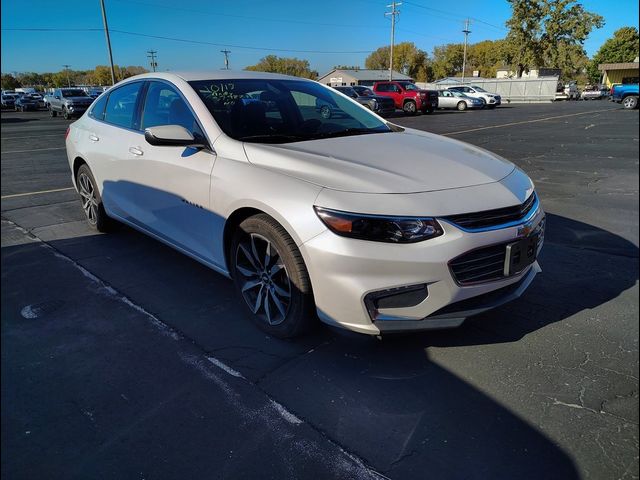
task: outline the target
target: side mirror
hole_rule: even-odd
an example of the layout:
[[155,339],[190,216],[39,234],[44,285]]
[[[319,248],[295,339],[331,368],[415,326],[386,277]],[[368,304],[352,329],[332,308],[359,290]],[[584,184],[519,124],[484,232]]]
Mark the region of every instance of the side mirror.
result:
[[173,146],[196,147],[206,147],[202,142],[195,139],[191,132],[179,125],[161,125],[145,129],[145,139],[149,144],[157,146]]

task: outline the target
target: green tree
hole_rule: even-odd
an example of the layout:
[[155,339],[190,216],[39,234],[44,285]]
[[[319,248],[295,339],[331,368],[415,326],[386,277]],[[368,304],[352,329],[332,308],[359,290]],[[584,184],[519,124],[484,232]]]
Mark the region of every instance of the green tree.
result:
[[445,45],[435,46],[433,50],[433,59],[432,64],[433,74],[436,79],[439,79],[450,76],[454,76],[462,71],[463,59],[463,44],[447,44]]
[[587,70],[590,82],[597,83],[601,77],[601,73],[598,69],[598,65],[604,63],[615,63],[632,62],[640,53],[638,28],[633,27],[624,27],[614,32],[613,37],[605,41],[589,63]]
[[21,86],[21,84],[13,75],[9,74],[2,74],[1,77],[1,87],[2,89],[11,90]]
[[506,40],[507,44],[504,55],[506,62],[515,66],[518,78],[527,69],[539,67],[561,68],[572,72],[577,69],[576,61],[584,56],[583,44],[591,31],[604,25],[604,20],[602,16],[586,11],[582,5],[573,0],[508,0],[512,9],[512,16],[506,23],[509,30]]
[[256,65],[248,66],[244,70],[278,73],[300,77],[314,79],[318,78],[318,72],[311,69],[308,61],[296,58],[283,57],[279,57],[275,55],[268,55],[260,60]]
[[[431,66],[426,52],[416,47],[414,43],[410,42],[402,42],[394,46],[393,69],[411,77],[417,81],[426,81],[432,78]],[[367,69],[388,69],[390,57],[390,46],[383,46],[371,53],[365,60],[365,65]]]

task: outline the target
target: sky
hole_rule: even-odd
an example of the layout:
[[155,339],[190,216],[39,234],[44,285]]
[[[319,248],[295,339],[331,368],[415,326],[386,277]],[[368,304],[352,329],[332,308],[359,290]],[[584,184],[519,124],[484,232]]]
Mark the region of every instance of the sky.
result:
[[[313,69],[322,74],[339,64],[364,66],[364,60],[370,51],[390,43],[390,21],[383,15],[392,0],[357,0],[289,1],[245,0],[180,2],[168,0],[105,0],[115,64],[148,66],[147,50],[157,50],[158,71],[218,69],[224,67],[223,49],[231,50],[229,57],[231,69],[241,69],[270,54],[308,59]],[[60,71],[66,63],[74,70],[91,69],[97,65],[108,65],[108,57],[99,0],[67,0],[54,4],[48,0],[4,0],[1,4],[1,68],[3,73]],[[430,54],[435,45],[463,42],[464,21],[468,16],[471,20],[469,43],[502,38],[507,34],[503,23],[510,17],[510,6],[506,0],[458,0],[452,3],[423,0],[403,0],[396,28],[396,42],[410,41]],[[583,7],[605,17],[605,27],[592,32],[585,44],[585,50],[590,57],[614,31],[624,26],[638,26],[638,0],[582,0]]]

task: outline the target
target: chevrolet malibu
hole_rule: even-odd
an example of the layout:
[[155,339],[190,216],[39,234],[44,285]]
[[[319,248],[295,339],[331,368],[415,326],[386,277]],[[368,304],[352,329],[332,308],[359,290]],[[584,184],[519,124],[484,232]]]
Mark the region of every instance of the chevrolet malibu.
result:
[[[525,173],[501,157],[480,148],[448,138],[394,125],[329,87],[304,79],[268,73],[219,71],[200,73],[151,73],[129,78],[105,92],[67,132],[66,145],[71,174],[90,226],[104,232],[117,220],[152,236],[230,278],[251,318],[265,331],[280,338],[301,335],[319,319],[327,323],[368,334],[457,327],[468,317],[519,297],[541,270],[536,259],[544,241],[544,213],[531,181]],[[318,102],[332,106],[332,115],[326,118],[317,111]]]

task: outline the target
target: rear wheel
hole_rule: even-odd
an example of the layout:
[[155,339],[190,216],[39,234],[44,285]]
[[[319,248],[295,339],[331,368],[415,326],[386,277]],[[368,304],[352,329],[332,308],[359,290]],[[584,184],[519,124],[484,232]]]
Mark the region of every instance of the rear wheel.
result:
[[82,164],[78,170],[76,181],[77,188],[81,198],[82,206],[90,226],[100,232],[105,232],[109,230],[113,222],[106,214],[97,185],[88,165]]
[[403,106],[403,110],[406,115],[415,115],[417,111],[417,107],[415,102],[411,100],[405,102]]
[[628,96],[623,99],[622,104],[625,109],[635,109],[638,105],[638,97],[636,96]]
[[300,252],[292,239],[280,224],[267,214],[259,214],[244,220],[234,234],[229,257],[236,289],[256,325],[267,333],[280,338],[289,338],[302,334],[315,324],[315,306],[309,276]]
[[64,108],[63,106],[63,111],[62,113],[63,117],[65,120],[69,120],[71,118],[70,114],[65,106]]
[[57,112],[54,111],[53,108],[49,107],[49,113],[50,117],[55,117],[57,116]]
[[467,109],[467,105],[465,101],[459,101],[457,105],[457,110],[462,111],[466,110]]

